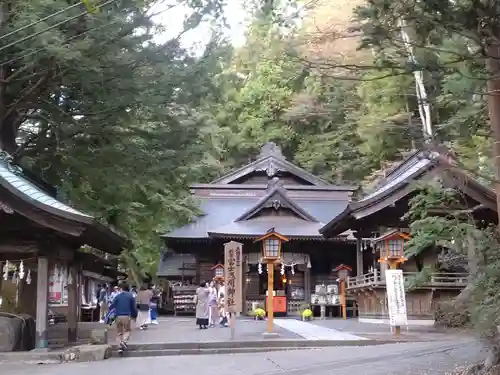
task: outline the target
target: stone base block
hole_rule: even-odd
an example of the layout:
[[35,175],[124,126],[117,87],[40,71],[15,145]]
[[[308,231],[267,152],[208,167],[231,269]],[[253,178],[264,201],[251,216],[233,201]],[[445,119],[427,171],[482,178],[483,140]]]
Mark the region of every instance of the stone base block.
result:
[[104,328],[100,329],[93,329],[90,334],[89,343],[93,345],[107,345],[109,341],[108,340],[108,330],[107,328]]
[[61,362],[86,362],[101,361],[110,358],[112,354],[112,350],[110,345],[83,345],[70,348],[64,351],[61,355]]

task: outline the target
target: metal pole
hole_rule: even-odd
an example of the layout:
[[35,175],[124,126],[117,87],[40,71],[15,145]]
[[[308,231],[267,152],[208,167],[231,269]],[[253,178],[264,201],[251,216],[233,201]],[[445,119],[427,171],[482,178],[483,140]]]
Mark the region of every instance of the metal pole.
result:
[[270,263],[267,264],[268,278],[268,301],[267,305],[268,321],[268,333],[272,334],[273,328],[273,319],[274,315],[273,306],[273,297],[274,275],[274,264],[270,262]]

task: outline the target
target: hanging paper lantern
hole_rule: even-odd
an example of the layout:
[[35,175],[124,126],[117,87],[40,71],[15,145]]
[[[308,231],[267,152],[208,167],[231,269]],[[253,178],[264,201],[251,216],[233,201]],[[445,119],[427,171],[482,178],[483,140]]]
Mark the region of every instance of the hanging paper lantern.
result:
[[262,274],[262,265],[259,261],[258,266],[258,273],[261,274]]
[[294,265],[295,264],[292,264],[291,269],[291,274],[294,275],[295,274]]
[[27,284],[31,284],[31,270],[28,270],[27,279],[26,277],[26,282]]
[[285,274],[285,267],[283,263],[281,264],[281,268],[280,272],[282,276],[283,275]]

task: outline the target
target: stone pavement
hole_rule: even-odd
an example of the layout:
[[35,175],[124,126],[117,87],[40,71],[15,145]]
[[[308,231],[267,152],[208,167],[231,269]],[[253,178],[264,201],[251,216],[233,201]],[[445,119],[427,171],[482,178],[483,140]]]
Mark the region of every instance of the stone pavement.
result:
[[[330,329],[340,332],[344,332],[370,339],[379,340],[385,340],[391,337],[394,337],[388,325],[383,324],[361,323],[354,319],[327,319],[323,320],[313,320],[311,323],[319,327]],[[430,326],[411,326],[407,329],[403,326],[401,337],[418,340],[441,340],[452,339],[459,337],[466,336],[468,332],[462,332],[454,330],[447,330]]]
[[454,342],[422,342],[389,344],[371,347],[346,347],[324,348],[262,353],[191,356],[155,357],[147,358],[118,358],[100,362],[34,366],[29,367],[6,365],[1,367],[3,372],[13,375],[84,375],[90,373],[114,373],[122,375],[133,375],[149,373],[175,373],[187,375],[203,374],[208,375],[373,375],[443,375],[455,366],[477,361],[482,358],[481,347],[475,340],[463,338]]
[[[160,325],[152,326],[147,330],[143,331],[134,330],[130,343],[133,344],[156,343],[169,343],[174,342],[178,343],[203,342],[218,342],[230,340],[230,327],[222,328],[218,326],[204,330],[200,330],[195,326],[195,322],[193,318],[172,317],[163,317],[159,319]],[[292,339],[346,341],[367,340],[363,337],[348,333],[344,330],[338,330],[332,327],[322,327],[308,322],[304,322],[291,318],[289,319],[275,319],[273,331],[278,334],[279,339]],[[262,333],[267,332],[267,322],[243,318],[237,319],[235,333],[235,341],[248,341],[263,340]]]
[[275,319],[274,322],[277,326],[285,329],[298,335],[307,340],[330,340],[337,341],[360,340],[366,340],[366,338],[342,331],[336,329],[332,327],[329,327],[312,324],[312,322],[306,322],[296,319]]
[[[336,346],[341,347],[354,347],[380,345],[390,342],[419,341],[454,341],[468,338],[463,335],[451,335],[439,333],[433,333],[433,337],[427,336],[431,333],[413,335],[409,333],[403,333],[401,337],[396,337],[390,334],[389,327],[358,323],[354,320],[315,320],[311,322],[304,322],[291,318],[275,319],[274,331],[279,335],[274,339],[264,338],[262,334],[267,331],[267,322],[244,318],[237,319],[235,339],[231,341],[230,328],[216,327],[205,330],[200,330],[196,327],[194,318],[168,317],[161,317],[159,325],[151,326],[148,330],[142,331],[135,328],[131,334],[130,349],[126,354],[131,357],[171,356],[199,354],[210,355],[218,353],[223,354],[250,353],[283,350],[326,347]],[[32,363],[56,361],[59,352],[40,353],[27,352],[25,353],[0,353],[0,363],[3,367],[7,363],[17,362]],[[108,335],[110,344],[115,343],[115,330],[111,328]],[[99,325],[103,329],[109,329],[109,326]],[[85,350],[91,351],[93,347],[84,347]]]
[[[135,329],[132,333],[130,344],[163,343],[185,343],[208,342],[221,342],[230,340],[230,328],[218,326],[204,330],[200,330],[195,324],[195,319],[187,317],[161,317],[159,320],[160,325],[152,325],[147,330],[141,331]],[[246,318],[237,319],[235,333],[235,341],[252,341],[263,340],[262,333],[267,332],[267,322],[254,320]],[[301,336],[275,325],[274,330],[279,336],[280,339],[302,339]],[[114,339],[111,335],[110,340]]]

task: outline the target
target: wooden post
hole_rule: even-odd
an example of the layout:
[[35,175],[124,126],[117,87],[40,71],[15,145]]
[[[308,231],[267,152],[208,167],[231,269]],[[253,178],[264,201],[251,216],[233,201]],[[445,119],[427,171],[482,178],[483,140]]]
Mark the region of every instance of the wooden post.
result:
[[78,311],[77,282],[78,282],[77,277],[78,274],[75,266],[70,264],[68,271],[68,313],[67,317],[68,325],[68,342],[73,343],[77,341],[78,337]]
[[49,267],[49,263],[47,257],[38,256],[37,279],[37,287],[36,320],[36,347],[39,349],[48,349],[48,289]]
[[346,294],[346,280],[340,280],[340,295],[341,299],[342,315],[343,319],[346,320],[347,318],[347,304],[346,306],[347,301]]
[[232,312],[230,314],[230,338],[231,340],[235,340],[235,318],[236,320],[235,314],[236,313]]
[[273,330],[273,321],[274,315],[273,306],[273,302],[274,274],[274,264],[270,262],[267,264],[268,278],[268,301],[267,305],[268,323],[268,333],[271,334]]
[[304,294],[305,302],[310,305],[311,303],[311,273],[309,268],[305,264],[304,277],[304,290],[305,288]]
[[241,279],[242,291],[242,303],[241,310],[243,315],[247,315],[248,313],[246,300],[247,298],[247,290],[248,286],[247,279],[247,262],[245,257],[243,256],[242,264],[241,268],[242,270],[241,274],[242,281]]
[[3,280],[3,270],[4,262],[0,261],[0,308],[2,304],[2,298]]
[[362,239],[357,237],[356,242],[356,271],[357,276],[362,276],[363,274],[363,264],[364,266],[363,260],[362,243]]

